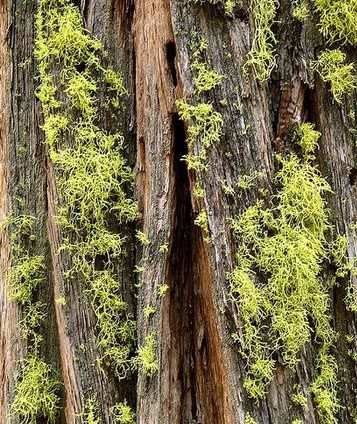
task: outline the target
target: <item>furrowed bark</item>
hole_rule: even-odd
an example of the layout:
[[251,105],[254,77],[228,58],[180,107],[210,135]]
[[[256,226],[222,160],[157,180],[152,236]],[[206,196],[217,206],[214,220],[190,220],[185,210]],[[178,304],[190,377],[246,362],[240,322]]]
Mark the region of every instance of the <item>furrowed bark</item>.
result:
[[[14,363],[12,357],[13,350],[11,346],[14,328],[12,323],[16,322],[17,318],[16,309],[12,303],[8,300],[8,288],[6,282],[6,275],[9,268],[9,242],[6,231],[1,230],[0,237],[0,421],[5,423],[5,418],[11,391],[13,386]],[[7,40],[9,33],[10,14],[8,1],[0,2],[0,38],[1,42],[0,53],[0,107],[1,111],[0,118],[0,222],[3,222],[7,215],[8,207],[7,185],[8,177],[9,122],[10,114],[8,106],[8,98],[10,90],[10,52]]]
[[[2,18],[4,25],[2,48],[4,52],[2,56],[2,106],[2,162],[2,192],[2,219],[24,216],[32,217],[34,224],[34,239],[29,247],[29,254],[44,256],[48,276],[45,284],[41,285],[36,296],[45,306],[47,320],[41,326],[40,332],[46,343],[41,344],[40,353],[44,360],[55,368],[58,368],[57,338],[53,307],[53,294],[49,276],[50,262],[48,242],[45,226],[47,212],[46,197],[45,151],[39,129],[40,115],[39,106],[35,96],[35,65],[33,55],[33,44],[34,34],[33,21],[35,10],[34,3],[15,2],[2,4]],[[10,253],[11,248],[7,232],[8,228],[4,225],[1,247],[2,252],[1,285],[2,318],[1,333],[5,332],[4,340],[1,344],[2,369],[1,416],[5,422],[17,422],[18,418],[10,414],[10,406],[13,400],[15,385],[19,377],[21,362],[31,352],[32,346],[28,345],[21,331],[21,321],[24,317],[23,307],[10,298],[8,279],[11,264]],[[6,53],[7,48],[11,54]]]
[[[116,402],[125,400],[135,404],[135,378],[132,377],[124,383],[118,380],[110,368],[103,369],[97,362],[102,353],[96,343],[95,319],[89,299],[80,283],[67,282],[63,275],[64,271],[69,268],[68,259],[58,254],[61,239],[60,230],[56,222],[56,206],[58,202],[56,191],[56,183],[52,167],[49,163],[47,168],[48,182],[49,218],[48,225],[54,269],[54,285],[57,298],[64,296],[66,300],[66,306],[56,303],[56,313],[59,336],[61,363],[64,382],[66,423],[86,422],[85,411],[89,399],[94,399],[98,408],[98,415],[104,423],[113,423],[112,409]],[[123,113],[119,113],[113,118],[101,113],[100,119],[106,129],[119,128],[124,135],[129,157],[133,155],[132,139],[131,106],[133,102],[131,75],[129,71],[132,67],[130,52],[130,22],[131,8],[130,3],[105,1],[94,2],[87,1],[81,3],[82,16],[89,31],[102,42],[108,54],[110,64],[123,75],[129,94],[129,101]],[[125,247],[128,253],[117,265],[121,274],[120,284],[123,289],[123,296],[130,306],[130,310],[134,312],[133,299],[134,280],[133,271],[135,255],[128,254],[133,251],[132,242],[133,229],[127,228],[120,231],[128,238]]]
[[[311,72],[311,63],[326,44],[319,31],[315,14],[302,23],[291,17],[291,1],[281,0],[273,28],[277,38],[277,64],[269,82],[257,82],[251,68],[244,68],[255,30],[249,0],[238,1],[231,16],[224,12],[223,2],[198,2],[175,0],[76,0],[87,29],[102,42],[108,55],[105,61],[123,74],[128,95],[123,111],[114,116],[101,109],[100,122],[105,129],[117,129],[124,135],[126,159],[135,168],[136,194],[141,214],[137,225],[112,225],[126,237],[125,253],[116,263],[123,297],[137,321],[138,349],[144,347],[148,336],[154,338],[158,370],[150,375],[138,360],[138,379],[134,373],[125,381],[119,380],[110,368],[96,363],[101,354],[96,344],[96,323],[94,313],[81,285],[65,280],[71,259],[60,253],[61,231],[56,220],[58,201],[55,173],[43,142],[41,108],[35,96],[36,66],[33,56],[35,4],[18,0],[0,0],[0,221],[12,214],[28,214],[40,217],[32,252],[43,252],[46,258],[48,281],[38,295],[47,305],[48,320],[41,330],[45,340],[41,354],[61,374],[63,382],[63,404],[56,422],[63,424],[87,423],[84,413],[89,398],[97,399],[99,423],[115,424],[110,410],[116,402],[127,401],[135,410],[139,424],[177,424],[181,423],[244,424],[248,413],[260,424],[291,424],[296,418],[307,424],[322,424],[310,386],[317,374],[317,357],[319,346],[314,334],[304,348],[297,369],[286,368],[278,352],[273,355],[278,364],[264,400],[255,403],[243,388],[248,365],[233,334],[241,335],[242,324],[238,303],[231,299],[228,274],[234,269],[238,247],[233,237],[230,222],[265,193],[267,203],[275,191],[273,179],[279,165],[274,155],[294,152],[294,129],[302,122],[312,122],[322,134],[314,162],[331,185],[333,192],[327,196],[331,223],[339,234],[348,234],[348,256],[355,259],[357,251],[356,93],[350,93],[341,105],[333,101],[329,86]],[[347,310],[345,299],[349,283],[357,290],[356,275],[339,279],[330,291],[333,328],[338,332],[333,353],[338,364],[339,411],[336,422],[352,424],[356,421],[357,377],[357,329],[356,314]],[[9,234],[2,230],[0,244],[0,424],[10,422],[9,413],[18,374],[18,361],[25,357],[28,348],[17,332],[22,310],[10,297],[6,277],[11,267]],[[176,102],[184,98],[189,104],[210,103],[223,119],[223,135],[218,143],[209,148],[204,172],[189,170],[187,162],[189,125],[180,119]],[[197,34],[208,41],[201,60],[224,77],[218,86],[206,93],[198,94],[194,83],[194,39]],[[290,401],[298,385],[307,396],[307,408],[300,408]],[[257,175],[254,187],[228,192],[246,175]],[[323,278],[327,285],[336,272],[335,266],[325,259]],[[202,210],[207,213],[208,234],[194,222]],[[141,245],[135,235],[136,227],[149,239]],[[199,181],[204,193],[200,198],[194,194]],[[348,48],[351,58],[356,57],[354,49]],[[21,423],[13,416],[11,424]],[[64,296],[66,303],[56,301]],[[203,148],[197,144],[195,152]]]

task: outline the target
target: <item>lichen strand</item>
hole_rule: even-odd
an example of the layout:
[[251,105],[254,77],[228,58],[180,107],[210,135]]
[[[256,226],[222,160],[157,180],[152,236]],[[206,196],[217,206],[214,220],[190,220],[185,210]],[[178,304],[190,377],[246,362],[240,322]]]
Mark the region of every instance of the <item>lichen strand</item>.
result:
[[[206,170],[207,164],[207,156],[210,149],[214,144],[218,143],[222,135],[223,119],[221,114],[214,110],[212,103],[198,102],[191,104],[183,100],[178,100],[176,103],[180,118],[188,125],[187,138],[189,152],[185,157],[189,168],[198,172]],[[193,82],[196,94],[198,95],[212,90],[222,82],[224,77],[209,67],[202,57],[208,46],[206,39],[199,36],[196,32],[192,32],[190,47],[192,51],[192,62],[191,67],[193,74]]]
[[322,263],[328,252],[325,236],[328,229],[328,219],[324,195],[330,191],[330,187],[308,158],[301,162],[294,154],[285,159],[281,159],[281,169],[276,176],[275,183],[280,189],[275,198],[275,206],[270,209],[264,208],[261,202],[248,208],[242,215],[232,222],[232,227],[240,246],[237,255],[237,264],[230,278],[230,286],[233,299],[238,303],[241,315],[243,336],[241,341],[242,351],[248,362],[248,373],[244,385],[250,396],[256,399],[264,397],[266,385],[272,380],[275,365],[271,355],[279,350],[284,364],[292,368],[298,363],[300,354],[305,344],[311,340],[313,332],[320,346],[317,364],[318,372],[312,384],[311,388],[322,423],[331,424],[337,422],[335,416],[338,406],[336,395],[336,363],[330,351],[335,339],[335,334],[330,324],[328,285],[320,278]]
[[353,284],[353,279],[357,274],[357,258],[355,257],[350,258],[348,252],[348,239],[346,235],[338,235],[332,245],[331,250],[331,257],[332,261],[336,268],[336,272],[335,274],[337,278],[345,279],[348,278],[349,282],[346,288],[346,292],[345,303],[348,309],[352,312],[357,312],[357,295],[356,290]]
[[254,23],[254,33],[252,46],[243,69],[252,68],[257,79],[263,81],[268,80],[276,63],[275,52],[276,38],[272,30],[272,26],[274,22],[278,4],[277,0],[251,0],[251,7]]
[[238,2],[237,0],[192,0],[193,3],[198,3],[202,4],[204,3],[208,3],[213,5],[222,4],[226,13],[229,15],[231,15],[235,6]]
[[45,257],[34,254],[36,242],[35,230],[38,220],[28,215],[19,215],[7,219],[3,227],[9,229],[11,242],[11,265],[9,277],[10,295],[11,299],[21,305],[22,315],[20,322],[20,334],[29,347],[27,355],[20,365],[19,375],[16,381],[14,398],[10,408],[10,415],[19,417],[21,423],[36,423],[39,418],[46,418],[50,421],[54,420],[58,407],[58,394],[59,384],[54,375],[52,368],[43,361],[40,356],[40,346],[43,338],[39,331],[41,325],[46,317],[46,305],[38,300],[38,290],[46,283],[45,266]]
[[207,167],[207,157],[209,150],[214,144],[219,142],[222,134],[223,119],[220,113],[214,110],[213,105],[208,103],[200,103],[196,105],[191,105],[181,99],[176,102],[179,113],[181,119],[188,123],[187,139],[190,153],[185,156],[188,166],[188,168],[196,171],[204,171]]
[[357,4],[355,0],[314,0],[313,2],[320,15],[320,20],[319,27],[321,32],[328,41],[331,42],[338,41],[347,42],[353,45],[357,44]]
[[307,0],[295,0],[293,3],[292,16],[296,19],[301,22],[303,22],[307,19],[310,14],[309,5]]
[[156,351],[157,343],[155,334],[152,333],[145,337],[145,341],[143,345],[139,347],[138,352],[137,362],[140,370],[145,374],[149,376],[153,375],[158,371],[159,367],[158,362],[156,356]]
[[244,424],[257,424],[257,422],[253,419],[249,413],[245,416]]
[[318,142],[321,136],[320,132],[316,131],[314,125],[310,123],[303,123],[297,128],[298,142],[300,146],[305,160],[314,158],[314,152],[318,146]]
[[58,408],[58,398],[57,393],[59,388],[59,384],[53,377],[51,368],[44,362],[35,355],[30,355],[24,360],[20,374],[19,381],[16,386],[14,400],[11,407],[12,414],[20,416],[22,424],[36,424],[41,417],[46,417],[49,423],[54,421]]
[[113,411],[114,422],[117,424],[135,424],[136,420],[135,419],[135,415],[130,406],[125,403],[118,403],[118,404],[114,406]]
[[337,48],[333,50],[326,50],[319,55],[318,60],[314,62],[313,69],[317,71],[323,81],[329,83],[331,87],[331,91],[335,100],[339,103],[341,103],[345,94],[350,94],[357,86],[357,78],[355,72],[353,63],[346,63],[346,54]]
[[110,114],[119,107],[126,93],[122,77],[112,69],[103,66],[104,53],[101,43],[90,35],[84,28],[79,9],[66,0],[41,0],[36,17],[36,31],[35,54],[37,60],[40,80],[37,95],[41,102],[44,118],[43,130],[51,159],[54,165],[59,198],[57,209],[57,217],[62,233],[61,253],[71,259],[71,265],[65,274],[66,279],[73,284],[81,282],[93,307],[97,321],[97,344],[102,354],[97,363],[111,366],[120,379],[134,366],[131,357],[134,347],[134,322],[121,295],[118,272],[113,263],[122,253],[125,238],[113,228],[113,222],[124,224],[135,219],[137,215],[137,205],[128,195],[133,179],[132,173],[123,156],[124,140],[120,133],[107,131],[101,127],[98,98]]

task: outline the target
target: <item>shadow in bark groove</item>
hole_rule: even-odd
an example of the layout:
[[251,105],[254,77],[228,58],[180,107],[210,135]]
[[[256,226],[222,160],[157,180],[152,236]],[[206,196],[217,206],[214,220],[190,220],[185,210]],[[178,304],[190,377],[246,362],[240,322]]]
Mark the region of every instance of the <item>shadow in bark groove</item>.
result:
[[218,342],[210,272],[208,257],[200,229],[194,223],[194,213],[192,209],[190,179],[186,163],[183,158],[188,153],[185,137],[184,125],[179,119],[177,114],[173,114],[172,119],[175,188],[176,204],[175,210],[174,233],[169,264],[169,276],[171,283],[171,293],[169,317],[172,342],[169,359],[171,379],[175,384],[172,390],[176,395],[170,397],[170,411],[175,422],[186,423],[223,423],[227,422],[223,416],[223,403],[222,364],[219,363],[221,356],[217,353]]
[[[176,382],[174,390],[176,395],[174,400],[171,395],[170,402],[173,406],[179,400],[180,410],[173,411],[170,407],[175,422],[184,422],[197,419],[197,410],[194,377],[194,316],[195,300],[192,263],[193,225],[193,215],[191,203],[189,181],[187,167],[182,157],[187,153],[184,127],[177,114],[172,115],[172,133],[174,138],[173,149],[174,161],[175,195],[176,199],[175,212],[174,230],[169,267],[169,276],[172,288],[169,314],[170,328],[173,342],[175,345],[169,358],[171,379]],[[173,53],[172,46],[168,42],[167,51],[168,58]]]
[[[166,45],[166,55],[167,61],[170,71],[172,77],[172,81],[175,88],[176,87],[178,82],[177,79],[176,67],[175,63],[176,53],[176,46],[174,41],[169,41]],[[175,114],[174,123],[175,128],[176,128],[178,120],[178,118]]]

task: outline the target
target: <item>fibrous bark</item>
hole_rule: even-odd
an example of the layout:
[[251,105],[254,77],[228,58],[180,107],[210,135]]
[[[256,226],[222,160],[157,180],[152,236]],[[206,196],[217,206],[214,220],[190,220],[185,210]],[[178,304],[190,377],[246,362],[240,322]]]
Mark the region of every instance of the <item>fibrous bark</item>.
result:
[[[311,122],[322,135],[314,162],[333,189],[327,198],[331,225],[337,233],[348,237],[348,258],[355,258],[357,249],[356,231],[357,195],[355,93],[347,94],[341,104],[334,101],[328,84],[322,82],[312,70],[316,54],[327,44],[318,29],[318,15],[312,14],[302,23],[293,18],[291,1],[281,0],[272,29],[278,41],[276,45],[277,62],[269,81],[257,81],[251,68],[245,66],[256,28],[250,1],[237,1],[230,15],[222,2],[196,2],[176,0],[105,0],[77,2],[85,28],[103,43],[109,64],[122,72],[128,94],[124,108],[113,117],[101,109],[100,121],[105,129],[119,128],[125,139],[125,156],[135,172],[135,192],[140,214],[137,224],[112,223],[126,237],[125,252],[115,264],[122,293],[137,321],[137,344],[140,351],[150,337],[155,343],[156,372],[149,374],[139,359],[137,369],[125,380],[119,380],[109,366],[101,367],[95,363],[101,352],[96,343],[96,319],[82,285],[65,280],[70,260],[60,253],[61,229],[57,222],[58,184],[41,128],[43,117],[40,103],[35,95],[37,66],[34,56],[34,22],[36,5],[31,2],[3,0],[0,4],[0,104],[2,112],[0,123],[0,221],[12,214],[37,216],[36,242],[31,245],[33,252],[45,252],[47,281],[36,296],[47,304],[47,319],[40,331],[45,340],[40,353],[57,372],[63,385],[59,394],[61,401],[57,418],[59,423],[85,423],[88,401],[95,394],[99,422],[114,423],[112,408],[116,402],[127,402],[136,411],[137,423],[245,423],[249,414],[257,423],[287,424],[298,418],[305,423],[323,423],[310,387],[316,377],[319,343],[313,338],[303,349],[298,365],[292,369],[286,367],[279,351],[273,353],[276,367],[265,397],[257,403],[251,399],[244,386],[248,366],[240,345],[232,335],[243,336],[239,305],[230,292],[229,274],[234,270],[239,245],[233,235],[231,221],[262,197],[272,200],[277,191],[274,176],[280,166],[275,154],[301,153],[294,143],[294,130],[303,122]],[[355,275],[351,272],[338,278],[330,290],[332,327],[338,332],[333,353],[337,363],[338,399],[341,406],[335,422],[352,423],[356,420],[357,348],[356,315],[346,305],[347,288],[356,286]],[[27,355],[28,347],[19,334],[18,327],[23,312],[18,304],[10,299],[7,278],[11,268],[9,232],[1,231],[0,328],[0,422],[20,423],[20,417],[9,417],[21,360]],[[182,120],[177,101],[183,98],[189,105],[210,104],[224,121],[219,142],[208,147],[205,159],[206,170],[192,169],[185,158],[193,150],[197,155],[205,147],[199,142],[192,146],[189,139],[190,122]],[[210,90],[198,92],[195,82],[197,59],[224,77]],[[321,279],[329,283],[336,273],[336,265],[325,259]],[[302,408],[291,401],[297,387],[303,390],[308,407]],[[248,176],[254,176],[254,185],[241,189],[239,185]],[[197,40],[205,40],[206,47],[197,54]],[[350,61],[355,58],[355,48],[347,46]],[[144,243],[139,245],[136,229],[141,230]],[[203,216],[208,217],[203,225],[196,225]],[[46,422],[45,417],[38,417],[38,422]],[[202,194],[195,193],[199,184]],[[65,304],[57,301],[63,295]]]

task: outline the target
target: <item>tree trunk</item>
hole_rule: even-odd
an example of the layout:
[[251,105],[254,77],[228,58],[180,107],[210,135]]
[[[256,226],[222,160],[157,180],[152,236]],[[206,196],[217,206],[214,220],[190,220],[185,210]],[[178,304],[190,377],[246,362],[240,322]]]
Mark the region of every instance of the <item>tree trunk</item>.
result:
[[[293,12],[297,2],[261,0],[275,14],[264,34],[276,60],[268,78],[259,78],[258,67],[246,65],[258,31],[257,0],[218,1],[146,0],[84,0],[72,4],[82,20],[81,36],[101,41],[101,48],[91,47],[61,56],[61,50],[43,57],[37,52],[40,32],[37,18],[44,9],[44,31],[54,28],[64,34],[57,21],[71,1],[43,1],[1,0],[0,5],[0,223],[0,423],[132,423],[134,410],[136,423],[328,424],[357,422],[357,336],[355,299],[357,238],[356,97],[354,87],[338,99],[331,79],[326,81],[317,61],[320,52],[334,48],[347,53],[346,64],[356,60],[355,43],[332,40],[321,34],[322,14],[318,0],[303,2],[311,12],[298,21]],[[233,224],[258,202],[270,219],[281,224],[282,167],[293,157],[298,167],[305,167],[332,187],[321,194],[327,217],[316,281],[328,301],[328,325],[334,341],[328,347],[328,356],[337,366],[322,395],[336,391],[337,407],[324,405],[315,384],[323,367],[321,357],[325,343],[312,305],[303,312],[308,324],[309,338],[298,351],[298,360],[289,367],[282,332],[272,332],[278,299],[265,310],[262,339],[268,343],[266,360],[274,362],[273,375],[264,379],[264,392],[255,399],[246,387],[252,372],[246,341],[243,292],[232,289],[232,275],[238,268],[241,248],[254,252],[249,258],[256,287],[270,287],[275,271],[259,262],[263,244],[284,232],[270,223],[254,248],[254,239],[245,243]],[[119,180],[128,199],[135,199],[138,209],[135,221],[117,209],[124,201],[113,188],[101,204],[101,210],[85,208],[92,200],[78,194],[71,206],[68,182],[78,164],[69,169],[57,157],[67,149],[76,155],[76,131],[87,126],[102,134],[114,134],[115,153],[133,170],[135,184],[118,172],[104,181]],[[44,405],[18,411],[19,388],[26,379],[26,365],[34,357],[48,365],[56,403],[52,412]],[[115,323],[136,321],[136,332],[124,361],[125,372],[118,372],[113,354],[107,353],[103,340],[109,330],[100,320],[108,314]],[[41,256],[41,282],[25,300],[11,294],[12,276],[25,255],[28,261]],[[88,234],[101,224],[109,236],[123,238],[119,256],[109,248],[83,254],[83,270],[75,268],[79,250],[93,241]],[[321,134],[316,151],[307,158],[297,136],[302,123],[312,123]],[[95,116],[71,95],[69,73],[98,84],[79,92],[96,112]],[[127,93],[121,92],[120,107],[111,107],[116,91],[106,77],[108,68],[119,71]],[[45,305],[42,321],[24,335],[23,323],[33,305]],[[93,292],[93,280],[108,273],[116,280],[113,294]],[[46,127],[50,117],[66,117],[72,122],[58,131],[51,145]],[[45,83],[40,64],[47,60],[47,70],[58,90],[44,98],[38,88]],[[125,312],[100,303],[107,295],[125,302]],[[28,401],[34,403],[31,391],[47,394],[41,385],[31,380]],[[95,174],[82,175],[89,193],[97,183]],[[333,251],[337,239],[346,243],[339,261]],[[58,217],[66,207],[72,212],[66,228]],[[90,230],[80,224],[82,208],[88,211]],[[23,234],[25,216],[32,222],[30,233]],[[94,142],[95,155],[110,151]],[[115,333],[115,340],[123,346],[124,334]],[[46,32],[45,45],[50,46],[52,33]],[[306,216],[300,231],[309,231]],[[48,98],[61,102],[55,107]],[[101,65],[93,63],[97,53]],[[294,340],[305,336],[296,332]]]

